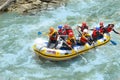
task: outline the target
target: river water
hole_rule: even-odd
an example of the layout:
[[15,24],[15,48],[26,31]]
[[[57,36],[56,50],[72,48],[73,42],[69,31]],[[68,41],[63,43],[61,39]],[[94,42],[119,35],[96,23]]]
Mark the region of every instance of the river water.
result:
[[85,53],[87,54],[81,55],[85,58],[86,58],[87,62],[79,56],[76,58],[71,60],[60,62],[41,61],[35,54],[33,51],[32,46],[35,39],[39,37],[44,40],[47,40],[47,37],[42,35],[41,36],[37,35],[38,30],[39,31],[43,32],[47,32],[49,27],[52,26],[56,28],[56,30],[58,25],[68,24],[75,28],[76,25],[81,23],[82,21],[86,21],[88,25],[92,28],[95,26],[98,26],[99,21],[103,21],[106,25],[109,23],[114,23],[115,25],[115,29],[120,32],[120,1],[118,0],[70,0],[66,7],[61,7],[55,10],[39,13],[42,15],[35,15],[31,16],[25,15],[21,15],[14,13],[5,13],[0,15],[0,80],[120,80],[120,35],[118,35],[113,32],[111,32],[111,39],[117,43],[117,45],[113,45],[113,44],[109,42],[109,43],[105,45],[89,51]]

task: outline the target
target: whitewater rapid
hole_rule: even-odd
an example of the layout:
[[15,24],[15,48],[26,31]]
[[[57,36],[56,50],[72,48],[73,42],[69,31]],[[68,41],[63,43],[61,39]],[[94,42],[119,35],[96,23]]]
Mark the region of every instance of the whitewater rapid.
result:
[[43,35],[40,35],[36,34],[40,31],[43,32],[47,32],[49,28],[49,27],[53,26],[56,30],[58,25],[70,24],[69,25],[73,28],[75,29],[77,25],[82,23],[83,21],[87,22],[88,26],[91,28],[93,28],[98,25],[99,22],[102,21],[107,25],[109,23],[114,23],[115,25],[115,29],[120,32],[120,4],[119,6],[120,2],[119,0],[79,0],[73,1],[75,0],[70,0],[66,7],[61,7],[55,10],[42,12],[38,15],[28,16],[30,15],[21,15],[14,13],[5,13],[0,15],[0,80],[120,80],[120,47],[120,35],[118,35],[113,32],[111,34],[111,39],[117,43],[117,45],[113,45],[113,44],[109,42],[109,43],[105,45],[89,51],[85,53],[87,54],[81,55],[86,58],[88,62],[86,63],[80,56],[74,59],[66,61],[60,62],[54,62],[46,61],[44,62],[38,58],[33,51],[32,46],[36,38],[40,38],[43,40],[48,40],[47,36]]

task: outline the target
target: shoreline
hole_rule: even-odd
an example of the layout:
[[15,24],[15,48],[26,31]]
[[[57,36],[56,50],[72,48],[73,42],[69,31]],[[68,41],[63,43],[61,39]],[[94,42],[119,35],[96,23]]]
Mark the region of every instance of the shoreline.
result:
[[6,1],[7,0],[3,0],[1,4],[0,5],[0,13],[9,12],[14,12],[22,14],[30,14],[34,15],[42,11],[47,11],[56,9],[62,6],[66,6],[68,1],[70,0],[11,0],[11,3],[10,0]]

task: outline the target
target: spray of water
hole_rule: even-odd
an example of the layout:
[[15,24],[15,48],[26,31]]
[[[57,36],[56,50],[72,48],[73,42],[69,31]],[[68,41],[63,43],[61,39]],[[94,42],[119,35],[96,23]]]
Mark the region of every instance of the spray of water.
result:
[[40,59],[35,55],[32,49],[32,45],[35,43],[39,43],[39,41],[46,41],[48,40],[47,36],[43,35],[39,35],[37,34],[39,31],[44,32],[48,32],[49,27],[53,26],[56,30],[58,25],[60,25],[69,24],[72,28],[76,28],[76,25],[81,24],[85,20],[88,24],[90,28],[97,26],[100,21],[104,21],[105,25],[109,23],[115,23],[116,28],[119,32],[120,30],[120,24],[119,20],[120,20],[119,16],[120,11],[119,9],[120,5],[120,1],[118,0],[113,1],[113,0],[82,0],[70,0],[66,7],[61,7],[55,10],[51,11],[42,12],[40,16],[36,15],[37,16],[20,16],[17,14],[8,14],[10,13],[0,15],[0,68],[0,78],[4,80],[10,79],[11,80],[18,80],[16,79],[23,80],[41,80],[45,79],[48,80],[81,80],[112,80],[119,80],[119,75],[120,71],[119,66],[120,68],[120,60],[119,55],[120,57],[119,49],[120,45],[120,38],[117,34],[111,33],[112,39],[113,40],[117,42],[117,45],[115,46],[109,43],[104,46],[100,47],[95,50],[92,50],[87,52],[83,55],[88,61],[88,63],[84,63],[84,61],[79,57],[75,59],[67,61],[59,62],[53,62],[47,61],[43,64]]

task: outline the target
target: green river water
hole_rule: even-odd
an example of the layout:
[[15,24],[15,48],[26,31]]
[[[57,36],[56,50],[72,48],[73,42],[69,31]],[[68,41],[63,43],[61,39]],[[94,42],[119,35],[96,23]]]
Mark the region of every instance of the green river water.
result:
[[56,28],[56,30],[58,25],[62,25],[67,23],[75,28],[76,25],[81,23],[82,21],[86,21],[91,28],[98,25],[99,22],[102,21],[107,25],[109,23],[114,23],[115,25],[115,29],[120,32],[120,1],[118,0],[70,0],[66,7],[61,7],[55,10],[39,13],[42,15],[31,15],[33,16],[25,15],[21,15],[14,13],[8,13],[0,14],[0,80],[120,80],[120,35],[118,35],[113,32],[111,32],[111,39],[117,43],[117,45],[113,45],[113,44],[109,42],[109,43],[105,45],[89,51],[85,53],[87,54],[81,55],[86,58],[88,62],[85,62],[80,56],[74,59],[66,61],[60,62],[53,62],[47,61],[43,62],[37,57],[33,51],[32,46],[34,42],[35,39],[39,37],[44,40],[44,39],[48,40],[46,36],[38,36],[37,33],[39,31],[43,32],[47,32],[49,27],[52,26]]

